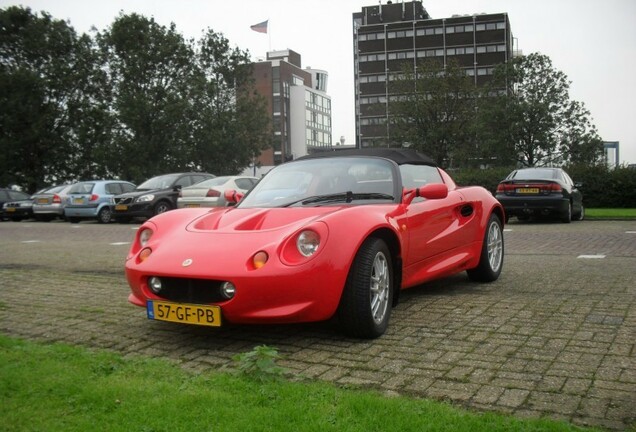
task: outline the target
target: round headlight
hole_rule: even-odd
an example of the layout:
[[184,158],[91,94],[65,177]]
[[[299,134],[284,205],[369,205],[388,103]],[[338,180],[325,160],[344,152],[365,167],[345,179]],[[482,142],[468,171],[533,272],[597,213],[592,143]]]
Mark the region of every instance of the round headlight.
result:
[[156,277],[150,277],[148,280],[148,285],[150,289],[153,293],[158,294],[161,292],[162,288],[162,283],[160,278]]
[[304,256],[308,257],[314,254],[318,250],[320,243],[320,236],[314,231],[309,230],[305,230],[300,233],[297,239],[296,243],[298,251]]
[[142,247],[145,247],[147,243],[153,234],[153,230],[146,228],[139,233],[139,241]]
[[236,287],[230,282],[224,282],[221,286],[221,294],[222,294],[224,298],[228,299],[228,300],[233,298],[236,292]]

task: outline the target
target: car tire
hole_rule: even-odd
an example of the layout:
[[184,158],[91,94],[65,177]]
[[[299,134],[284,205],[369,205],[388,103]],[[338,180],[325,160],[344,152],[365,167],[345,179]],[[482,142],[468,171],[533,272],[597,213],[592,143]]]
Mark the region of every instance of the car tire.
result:
[[562,215],[561,220],[564,223],[570,223],[572,220],[572,206],[571,202],[568,204],[568,208],[566,212]]
[[169,202],[163,201],[161,201],[155,205],[153,213],[156,215],[167,212],[168,211],[172,209],[172,207]]
[[369,339],[381,336],[387,329],[392,307],[393,291],[393,267],[390,252],[385,242],[378,238],[370,237],[362,244],[355,257],[349,272],[340,303],[338,313],[344,332],[350,336]]
[[573,216],[574,220],[579,221],[580,221],[584,220],[585,214],[585,209],[583,205],[581,203],[581,208],[579,213],[578,213]]
[[502,270],[504,254],[504,244],[502,224],[498,216],[491,213],[486,229],[478,266],[472,269],[467,270],[468,277],[473,281],[482,282],[491,282],[497,280]]
[[112,212],[110,208],[106,206],[105,205],[98,213],[97,218],[98,222],[103,224],[108,223],[111,221],[112,216]]

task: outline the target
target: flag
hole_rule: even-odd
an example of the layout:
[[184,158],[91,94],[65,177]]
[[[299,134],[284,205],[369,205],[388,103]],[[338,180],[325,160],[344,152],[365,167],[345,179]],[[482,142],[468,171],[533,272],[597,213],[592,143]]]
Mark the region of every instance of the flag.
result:
[[267,33],[268,29],[268,20],[262,22],[251,26],[250,29],[260,33]]

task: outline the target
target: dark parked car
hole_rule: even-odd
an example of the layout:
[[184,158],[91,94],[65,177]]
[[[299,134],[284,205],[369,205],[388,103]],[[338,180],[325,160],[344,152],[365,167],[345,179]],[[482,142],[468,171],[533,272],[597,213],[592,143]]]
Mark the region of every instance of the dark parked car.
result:
[[110,203],[113,197],[124,192],[134,190],[135,185],[129,182],[118,180],[92,180],[76,183],[70,188],[64,212],[66,219],[72,223],[77,223],[83,219],[96,219],[101,223],[106,223],[110,222],[112,214]]
[[23,192],[10,189],[4,189],[0,189],[0,220],[10,219],[14,221],[20,221],[20,220],[32,217],[32,205],[33,201],[30,195]]
[[118,195],[113,198],[112,206],[114,219],[120,222],[128,222],[134,217],[142,217],[149,218],[156,215],[176,208],[180,189],[200,182],[215,177],[214,175],[207,173],[201,173],[191,172],[189,173],[177,173],[161,175],[150,179],[139,185],[134,191]]
[[581,185],[573,182],[569,175],[562,168],[528,168],[515,170],[499,183],[496,193],[496,197],[504,207],[507,221],[509,217],[515,216],[520,220],[525,220],[532,216],[556,216],[567,224],[572,220],[583,220],[585,212],[582,200],[582,194],[579,189]]

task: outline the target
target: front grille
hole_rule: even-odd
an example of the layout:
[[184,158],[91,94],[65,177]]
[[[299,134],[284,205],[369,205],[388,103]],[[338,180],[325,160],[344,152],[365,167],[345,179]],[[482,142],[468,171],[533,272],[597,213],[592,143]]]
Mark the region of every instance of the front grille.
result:
[[133,202],[133,198],[131,197],[124,197],[122,198],[118,197],[114,197],[114,200],[115,204],[130,204]]
[[221,295],[221,281],[198,279],[161,277],[162,285],[162,291],[158,296],[166,300],[183,303],[204,304],[219,302],[228,300]]

